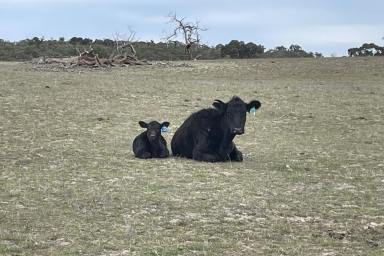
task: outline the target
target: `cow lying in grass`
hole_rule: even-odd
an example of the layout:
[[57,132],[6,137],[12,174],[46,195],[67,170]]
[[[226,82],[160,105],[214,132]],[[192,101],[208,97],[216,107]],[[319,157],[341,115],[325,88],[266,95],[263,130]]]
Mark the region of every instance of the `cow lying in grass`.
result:
[[189,116],[175,133],[172,139],[171,144],[173,155],[178,156],[185,157],[200,161],[212,162],[225,161],[243,161],[242,153],[237,149],[233,141],[235,136],[243,134],[246,120],[246,112],[254,111],[260,107],[261,103],[256,100],[246,103],[235,95],[229,102],[225,103],[219,100],[215,100],[213,104],[214,108],[203,109]]
[[142,128],[146,128],[147,130],[143,132],[136,137],[133,142],[133,150],[135,157],[144,159],[151,158],[164,158],[169,156],[169,151],[168,151],[166,142],[164,138],[160,133],[165,130],[169,126],[169,122],[164,122],[161,124],[156,121],[153,121],[149,123],[143,122],[145,121],[140,121],[139,124]]

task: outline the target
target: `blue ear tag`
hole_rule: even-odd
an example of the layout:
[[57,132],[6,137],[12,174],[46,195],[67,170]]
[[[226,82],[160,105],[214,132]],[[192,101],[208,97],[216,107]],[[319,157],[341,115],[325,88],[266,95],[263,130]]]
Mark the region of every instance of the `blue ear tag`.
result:
[[256,112],[256,108],[254,107],[253,106],[250,110],[250,114],[251,112],[255,117]]
[[167,132],[168,131],[168,127],[164,126],[161,127],[161,132]]

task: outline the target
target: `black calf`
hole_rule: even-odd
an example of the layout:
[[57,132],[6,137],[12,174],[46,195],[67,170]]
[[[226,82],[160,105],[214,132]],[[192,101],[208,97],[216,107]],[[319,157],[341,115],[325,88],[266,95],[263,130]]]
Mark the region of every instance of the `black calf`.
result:
[[135,157],[144,159],[151,158],[164,158],[169,156],[169,152],[167,148],[167,144],[165,140],[161,134],[161,131],[169,126],[169,122],[164,122],[161,124],[155,121],[150,122],[148,124],[140,120],[139,125],[143,128],[147,128],[147,130],[143,132],[134,139],[133,144],[133,150]]

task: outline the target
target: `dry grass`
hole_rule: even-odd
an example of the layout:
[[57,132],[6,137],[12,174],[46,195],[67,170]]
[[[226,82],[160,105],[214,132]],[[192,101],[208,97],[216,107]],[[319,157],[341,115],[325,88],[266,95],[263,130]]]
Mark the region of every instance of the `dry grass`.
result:
[[[282,59],[270,60],[193,62],[189,65],[161,65],[104,70],[76,70],[72,72],[37,70],[26,64],[0,63],[0,255],[329,255],[384,255],[384,58],[354,58],[350,59]],[[209,106],[215,98],[226,100],[235,94],[247,100],[257,98],[264,104],[255,117],[249,114],[245,134],[235,139],[244,154],[244,162],[211,164],[173,158],[162,160],[136,160],[131,151],[131,142],[140,131],[138,120],[171,121],[170,132],[165,135],[168,143],[176,129],[189,114],[198,109]]]

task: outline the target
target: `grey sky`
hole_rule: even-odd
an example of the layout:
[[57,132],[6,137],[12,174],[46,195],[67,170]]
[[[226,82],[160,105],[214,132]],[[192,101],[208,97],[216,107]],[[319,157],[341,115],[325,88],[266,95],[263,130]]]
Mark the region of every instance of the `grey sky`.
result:
[[180,16],[188,17],[192,21],[199,20],[208,30],[202,34],[203,41],[211,46],[220,43],[227,43],[233,39],[256,42],[270,48],[280,45],[288,46],[293,43],[301,45],[305,50],[323,52],[326,56],[335,53],[339,56],[345,55],[348,48],[359,46],[365,42],[372,42],[383,45],[384,27],[384,1],[372,0],[368,2],[340,0],[311,0],[303,1],[293,0],[261,1],[241,0],[233,1],[221,0],[205,1],[201,0],[187,1],[165,0],[143,0],[137,1],[117,0],[0,0],[0,38],[12,41],[34,37],[57,38],[63,36],[67,39],[76,36],[95,38],[112,38],[115,33],[128,33],[129,28],[134,29],[139,40],[153,40],[158,41],[172,30],[166,19],[167,14],[174,12]]

